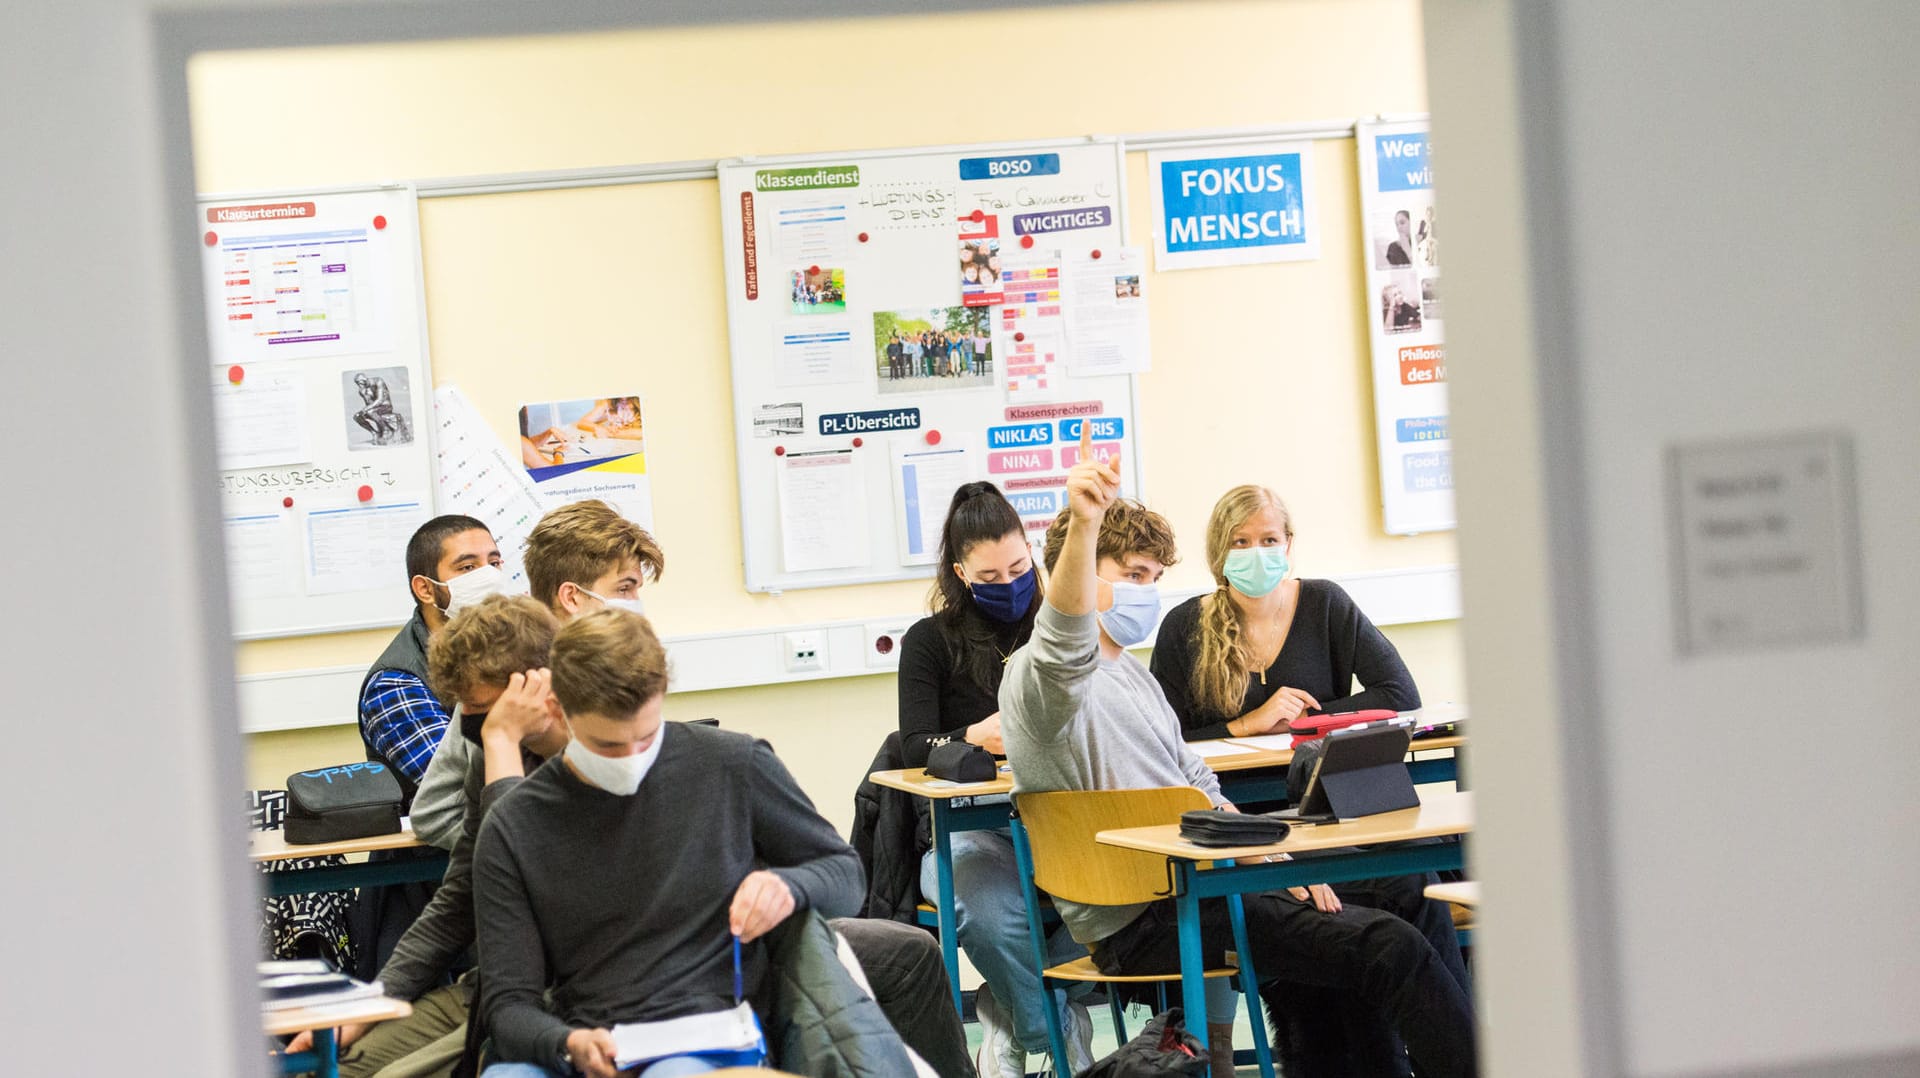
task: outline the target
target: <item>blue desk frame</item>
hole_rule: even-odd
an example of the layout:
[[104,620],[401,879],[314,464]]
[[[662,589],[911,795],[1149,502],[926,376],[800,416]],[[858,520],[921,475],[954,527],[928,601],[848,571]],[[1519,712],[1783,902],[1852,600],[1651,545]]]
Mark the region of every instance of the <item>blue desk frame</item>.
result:
[[[965,831],[998,829],[1008,826],[1012,807],[1010,803],[954,806],[948,798],[930,798],[938,893],[934,912],[919,911],[918,923],[937,929],[956,1013],[965,1014],[960,984],[957,933],[953,919],[952,834]],[[1286,796],[1285,768],[1217,772],[1223,795],[1235,803],[1284,800]],[[1461,745],[1446,757],[1409,760],[1407,765],[1414,784],[1458,782]],[[1362,875],[1338,877],[1344,881],[1392,873],[1370,872]],[[1188,1013],[1205,1013],[1193,1010],[1191,1000],[1187,1001]],[[1338,882],[1317,878],[1312,882]],[[1440,750],[1422,750],[1416,745],[1411,752]]]
[[[340,865],[263,872],[267,895],[274,896],[347,890],[359,887],[411,882],[436,882],[443,879],[449,856],[442,850],[440,856],[397,861],[353,862]],[[263,866],[274,864],[269,862],[255,862]],[[423,849],[427,847],[404,847],[408,849]]]

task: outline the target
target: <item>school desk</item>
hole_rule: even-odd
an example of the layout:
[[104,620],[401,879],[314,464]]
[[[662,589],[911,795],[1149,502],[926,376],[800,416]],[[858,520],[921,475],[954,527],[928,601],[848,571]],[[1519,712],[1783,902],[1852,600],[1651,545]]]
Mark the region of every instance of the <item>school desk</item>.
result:
[[1425,897],[1439,901],[1449,902],[1467,907],[1477,907],[1482,899],[1479,881],[1459,881],[1455,882],[1433,884],[1425,888]]
[[[1012,808],[1004,798],[1014,789],[1011,771],[1003,765],[999,778],[989,782],[956,784],[928,776],[923,768],[876,771],[869,778],[878,785],[927,799],[930,805],[938,891],[934,910],[920,910],[919,922],[937,928],[956,1009],[963,1013],[959,975],[957,934],[953,919],[952,834],[963,831],[1005,828]],[[1220,777],[1223,795],[1235,803],[1285,800],[1285,768],[1293,759],[1292,749],[1255,749],[1223,755],[1208,755],[1214,746],[1232,745],[1230,741],[1193,742],[1203,759]],[[1454,736],[1416,740],[1410,750],[1409,771],[1415,784],[1458,781],[1458,753],[1467,743],[1466,737]],[[1437,758],[1420,754],[1454,749]],[[989,804],[979,804],[976,799],[991,797]]]
[[[1461,842],[1397,845],[1408,841],[1468,834],[1473,824],[1472,793],[1424,791],[1420,806],[1334,824],[1297,827],[1280,843],[1242,847],[1202,847],[1180,838],[1178,823],[1097,832],[1096,842],[1166,856],[1173,871],[1184,1007],[1189,1014],[1204,1013],[1205,999],[1198,904],[1204,899],[1294,887],[1462,868],[1465,852]],[[1250,859],[1283,853],[1296,855],[1314,851],[1330,851],[1315,857],[1277,862],[1243,863]],[[1282,976],[1285,971],[1256,966],[1257,977]],[[1203,1023],[1189,1027],[1204,1043]]]
[[270,1036],[286,1036],[309,1031],[313,1033],[312,1048],[308,1051],[280,1055],[284,1074],[314,1073],[320,1078],[338,1078],[338,1052],[333,1030],[343,1024],[372,1022],[405,1017],[412,1013],[411,1003],[386,997],[373,997],[338,1004],[281,1009],[263,1012],[263,1031]]
[[[414,881],[438,881],[443,877],[447,863],[446,851],[434,851],[438,855],[391,861],[351,861],[345,864],[265,873],[268,894],[274,896],[340,890]],[[306,857],[361,854],[384,850],[413,849],[432,850],[408,828],[396,833],[331,843],[303,845],[289,845],[279,829],[251,833],[249,858],[255,865]]]

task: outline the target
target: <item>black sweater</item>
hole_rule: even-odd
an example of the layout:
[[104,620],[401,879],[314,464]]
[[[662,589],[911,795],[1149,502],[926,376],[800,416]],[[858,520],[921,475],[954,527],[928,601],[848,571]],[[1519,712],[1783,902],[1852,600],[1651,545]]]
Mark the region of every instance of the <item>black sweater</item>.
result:
[[[568,1031],[724,1009],[734,1002],[729,905],[743,877],[767,866],[790,885],[798,910],[815,909],[828,918],[857,912],[865,890],[858,858],[816,810],[766,744],[734,732],[668,722],[658,757],[634,796],[617,796],[580,781],[557,756],[529,776],[488,811],[478,839],[473,871],[482,977],[482,1011],[501,1058],[562,1069],[559,1059]],[[747,947],[749,988],[759,980],[762,949],[758,941]],[[551,986],[553,1014],[542,1008],[542,993]]]
[[[1191,682],[1199,645],[1199,621],[1204,595],[1188,600],[1167,613],[1158,633],[1150,667],[1182,724],[1187,741],[1230,737],[1226,723],[1258,708],[1280,687],[1293,687],[1311,694],[1326,714],[1381,708],[1402,711],[1417,709],[1421,704],[1414,680],[1392,643],[1372,624],[1340,586],[1328,580],[1302,579],[1293,620],[1281,649],[1262,679],[1258,671],[1249,675],[1247,694],[1239,710],[1224,714],[1201,709],[1192,701]],[[1364,691],[1352,692],[1356,676]]]
[[[980,687],[966,666],[956,660],[962,641],[948,629],[938,614],[917,621],[903,637],[898,675],[899,727],[902,733],[902,752],[906,767],[924,767],[931,748],[951,740],[963,740],[967,727],[1001,710],[996,691]],[[1017,623],[996,627],[994,642],[1000,652],[1010,654],[1023,642],[1023,627]]]

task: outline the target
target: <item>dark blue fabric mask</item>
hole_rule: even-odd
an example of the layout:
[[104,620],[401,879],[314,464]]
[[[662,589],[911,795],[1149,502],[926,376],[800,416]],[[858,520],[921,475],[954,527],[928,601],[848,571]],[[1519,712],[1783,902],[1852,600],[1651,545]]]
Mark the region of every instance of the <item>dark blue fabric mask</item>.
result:
[[969,583],[972,600],[983,614],[994,621],[1010,624],[1021,621],[1031,606],[1037,583],[1037,572],[1030,570],[1006,583]]

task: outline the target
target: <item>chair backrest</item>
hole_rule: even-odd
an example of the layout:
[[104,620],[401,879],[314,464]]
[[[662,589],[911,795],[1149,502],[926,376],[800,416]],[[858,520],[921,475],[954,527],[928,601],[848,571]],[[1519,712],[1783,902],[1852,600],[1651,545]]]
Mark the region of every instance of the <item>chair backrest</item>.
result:
[[1072,902],[1102,905],[1131,905],[1167,897],[1169,875],[1165,857],[1096,843],[1094,835],[1107,829],[1177,823],[1182,812],[1211,807],[1208,797],[1197,788],[1183,786],[1145,789],[1023,793],[1015,796],[1016,807],[1032,850],[1035,884],[1049,895]]

